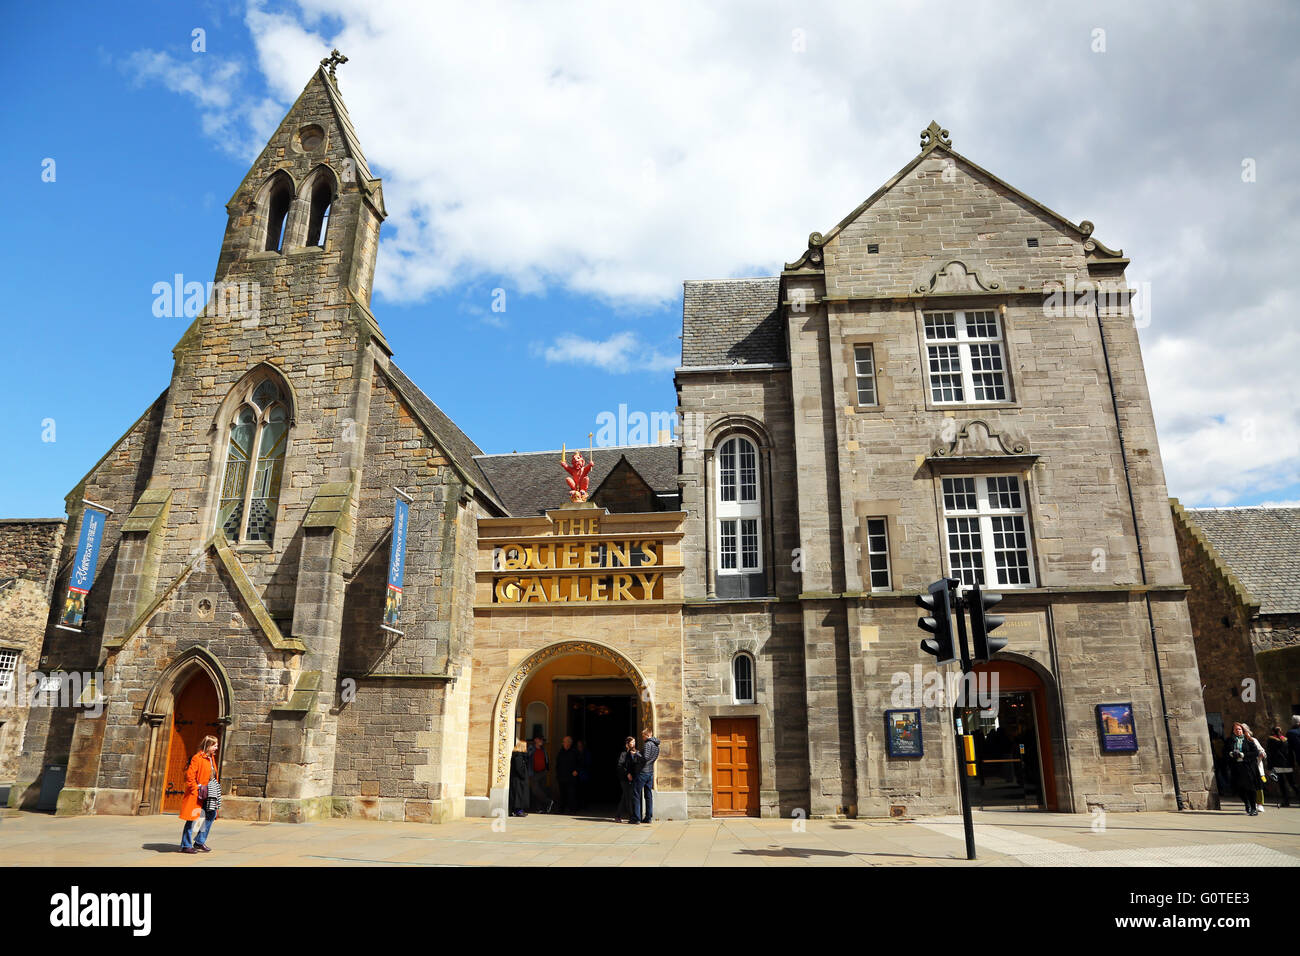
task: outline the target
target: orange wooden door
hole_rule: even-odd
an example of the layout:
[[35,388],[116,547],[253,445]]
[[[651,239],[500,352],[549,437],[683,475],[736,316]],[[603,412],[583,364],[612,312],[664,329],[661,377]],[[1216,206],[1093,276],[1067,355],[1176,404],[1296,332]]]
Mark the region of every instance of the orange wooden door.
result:
[[215,689],[205,676],[196,674],[185,686],[175,699],[172,714],[164,791],[161,813],[179,813],[185,789],[185,773],[191,758],[198,750],[203,737],[210,734],[220,737],[217,720],[218,710]]
[[713,809],[714,816],[759,816],[759,756],[756,718],[713,718],[711,728],[712,750]]

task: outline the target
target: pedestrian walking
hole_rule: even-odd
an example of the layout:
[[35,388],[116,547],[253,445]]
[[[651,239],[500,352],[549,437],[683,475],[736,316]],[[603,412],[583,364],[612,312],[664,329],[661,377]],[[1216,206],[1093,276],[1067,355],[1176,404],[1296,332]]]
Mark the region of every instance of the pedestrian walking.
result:
[[526,816],[529,803],[529,780],[528,745],[524,739],[518,739],[510,758],[509,811],[511,815],[519,817]]
[[[186,784],[179,816],[184,823],[181,839],[181,851],[185,853],[210,852],[207,839],[214,821],[219,813],[221,801],[221,792],[215,764],[218,742],[216,736],[206,735],[200,743],[199,749],[192,757],[186,771]],[[201,820],[196,839],[193,831],[195,822]]]
[[642,755],[637,751],[635,738],[629,735],[625,740],[624,750],[619,756],[617,764],[622,797],[614,822],[621,822],[625,815],[630,824],[637,824],[640,820],[640,808],[636,790],[636,784],[644,763]]
[[643,766],[636,783],[638,801],[643,807],[642,823],[651,823],[653,816],[653,798],[655,765],[660,753],[660,741],[648,728],[643,730],[643,745],[642,750]]
[[1295,780],[1295,762],[1292,756],[1289,742],[1279,726],[1275,726],[1266,741],[1267,761],[1270,779],[1276,781],[1279,795],[1279,807],[1290,807],[1288,790],[1294,790],[1300,802],[1300,791]]
[[1245,734],[1242,724],[1236,722],[1233,726],[1233,735],[1228,742],[1227,757],[1231,771],[1234,788],[1239,797],[1243,800],[1247,814],[1252,817],[1258,814],[1255,790],[1258,785],[1256,756],[1253,743]]

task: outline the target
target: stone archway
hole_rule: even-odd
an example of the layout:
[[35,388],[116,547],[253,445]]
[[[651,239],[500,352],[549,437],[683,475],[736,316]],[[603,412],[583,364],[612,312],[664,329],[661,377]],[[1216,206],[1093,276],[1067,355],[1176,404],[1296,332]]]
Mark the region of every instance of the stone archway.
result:
[[492,735],[489,766],[491,774],[490,804],[493,811],[507,808],[509,761],[514,741],[514,712],[520,692],[536,670],[552,660],[569,655],[588,655],[610,662],[631,682],[637,694],[640,726],[654,728],[653,688],[636,665],[619,651],[606,644],[592,640],[566,640],[547,645],[532,652],[514,668],[503,684],[492,710]]
[[[216,657],[204,648],[195,646],[180,654],[160,675],[150,692],[142,709],[141,722],[148,723],[150,730],[147,755],[140,785],[140,799],[136,814],[161,813],[174,706],[176,695],[195,680],[209,681],[216,697],[216,721],[223,729],[232,722],[233,689],[228,675]],[[218,760],[224,761],[225,742],[223,738]]]

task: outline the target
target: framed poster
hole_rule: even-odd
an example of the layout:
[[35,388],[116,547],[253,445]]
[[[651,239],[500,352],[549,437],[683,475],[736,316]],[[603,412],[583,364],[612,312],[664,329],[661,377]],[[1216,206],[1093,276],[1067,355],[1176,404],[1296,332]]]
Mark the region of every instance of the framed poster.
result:
[[923,756],[922,728],[919,709],[900,709],[885,711],[887,749],[889,757],[916,757]]
[[1103,704],[1096,705],[1097,720],[1102,753],[1130,753],[1138,751],[1132,702],[1125,703]]

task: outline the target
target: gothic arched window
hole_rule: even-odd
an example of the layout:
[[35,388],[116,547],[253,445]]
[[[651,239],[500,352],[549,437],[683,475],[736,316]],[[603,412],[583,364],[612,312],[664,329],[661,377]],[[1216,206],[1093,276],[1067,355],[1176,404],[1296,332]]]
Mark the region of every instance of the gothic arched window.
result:
[[277,173],[267,188],[264,199],[266,215],[266,230],[263,250],[277,252],[283,251],[286,225],[293,197],[293,189],[292,182],[286,174]]
[[322,172],[317,175],[310,192],[310,210],[306,245],[325,247],[330,212],[334,195],[329,173]]
[[289,421],[286,399],[279,385],[267,377],[252,388],[251,395],[236,407],[229,425],[229,436],[217,523],[228,539],[234,542],[270,542],[273,535],[287,444]]

